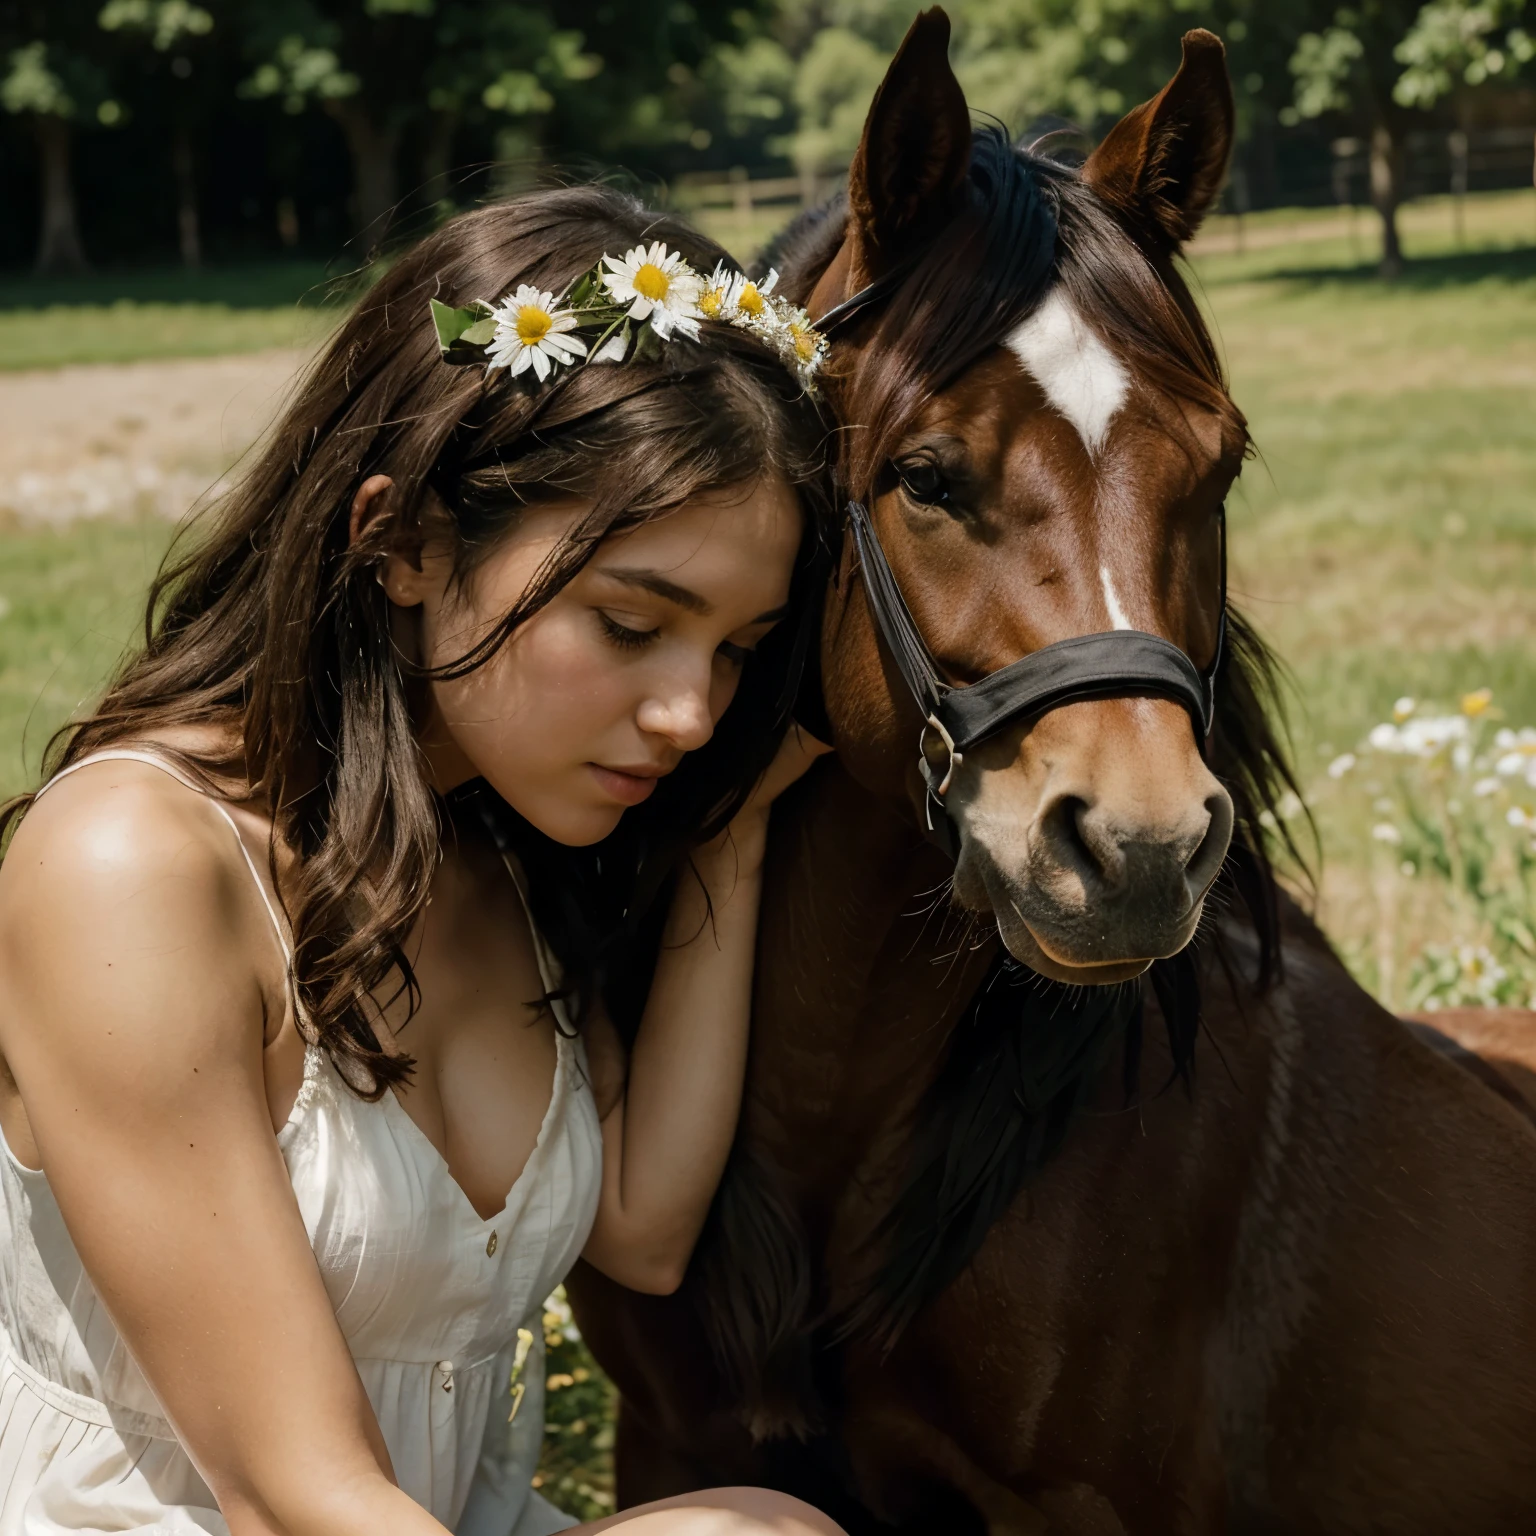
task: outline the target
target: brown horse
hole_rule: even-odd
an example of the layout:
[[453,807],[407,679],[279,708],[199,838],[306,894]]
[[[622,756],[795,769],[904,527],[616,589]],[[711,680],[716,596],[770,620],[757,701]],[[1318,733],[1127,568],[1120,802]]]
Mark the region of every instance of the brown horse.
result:
[[[617,1465],[625,1502],[733,1480],[777,1484],[821,1503],[856,1532],[1511,1532],[1536,1516],[1536,1137],[1530,1119],[1422,1043],[1365,995],[1270,877],[1259,818],[1284,781],[1280,751],[1265,715],[1265,654],[1234,615],[1222,649],[1222,505],[1246,455],[1246,431],[1174,258],[1219,191],[1230,149],[1233,101],[1218,40],[1196,31],[1169,86],[1119,123],[1079,173],[976,130],[946,60],[948,20],[931,10],[915,22],[873,105],[843,204],[797,231],[781,251],[786,286],[818,315],[863,294],[839,327],[828,386],[845,429],[842,466],[925,642],[950,682],[965,685],[1064,638],[1130,629],[1164,636],[1215,676],[1216,716],[1208,735],[1179,701],[1117,685],[1010,723],[955,757],[927,730],[873,612],[868,568],[847,545],[827,598],[820,687],[837,752],[776,808],[760,947],[753,1052],[738,1148],[689,1278],[676,1297],[638,1298],[582,1271],[571,1284],[583,1330],[624,1395]],[[934,816],[957,840],[953,865],[926,835]]]

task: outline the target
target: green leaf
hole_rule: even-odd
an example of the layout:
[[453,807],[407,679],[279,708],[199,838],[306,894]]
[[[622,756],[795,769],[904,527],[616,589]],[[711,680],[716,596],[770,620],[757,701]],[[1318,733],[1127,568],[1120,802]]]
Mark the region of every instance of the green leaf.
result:
[[598,280],[597,269],[593,268],[581,276],[572,287],[565,300],[566,307],[573,308],[590,307],[591,301],[598,289]]
[[471,305],[457,308],[442,303],[434,298],[429,303],[439,345],[444,360],[456,365],[469,365],[484,361],[483,350],[494,334],[493,308],[484,301],[474,301]]
[[481,317],[471,308],[455,308],[433,298],[429,303],[440,348],[445,352],[471,328]]

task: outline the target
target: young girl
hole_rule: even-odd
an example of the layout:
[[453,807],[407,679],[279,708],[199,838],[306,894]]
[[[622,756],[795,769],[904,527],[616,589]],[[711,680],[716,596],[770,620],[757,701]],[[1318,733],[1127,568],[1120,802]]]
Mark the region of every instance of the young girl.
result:
[[[624,1285],[664,1293],[679,1284],[727,1155],[741,1094],[766,808],[817,750],[786,724],[795,676],[816,619],[816,554],[829,506],[819,417],[804,385],[817,348],[801,317],[744,285],[707,241],[614,193],[588,188],[539,195],[458,218],[394,265],[346,322],[205,540],[157,583],[146,648],[126,664],[94,715],[68,733],[48,784],[4,812],[11,839],[0,872],[0,1186],[8,1228],[0,1257],[0,1533],[227,1531],[235,1536],[533,1536],[572,1524],[530,1489],[543,1427],[540,1303],[580,1254]],[[833,1532],[813,1509],[762,1491],[738,1488],[599,1521],[634,1536]],[[601,984],[650,905],[667,899],[662,948],[628,1060],[601,1008]]]

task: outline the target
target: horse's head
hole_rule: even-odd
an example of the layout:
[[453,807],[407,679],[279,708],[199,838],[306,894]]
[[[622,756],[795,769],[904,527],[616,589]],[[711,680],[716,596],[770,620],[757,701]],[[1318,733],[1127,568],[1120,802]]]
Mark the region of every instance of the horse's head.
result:
[[[1215,663],[1223,591],[1221,509],[1248,447],[1244,421],[1227,396],[1213,346],[1172,260],[1219,192],[1231,145],[1233,106],[1222,46],[1210,33],[1190,32],[1180,69],[1164,91],[1117,124],[1080,172],[1013,149],[993,130],[973,132],[965,99],[947,61],[948,18],[932,9],[915,21],[874,102],[849,178],[847,221],[792,278],[815,317],[885,277],[889,286],[840,330],[828,381],[845,428],[843,468],[945,682],[966,685],[1061,639],[1118,630],[1146,631],[1175,644],[1203,671]],[[1169,696],[1111,688],[1011,722],[962,755],[942,801],[959,838],[954,893],[963,906],[994,917],[1011,953],[1060,981],[1107,983],[1125,979],[1189,943],[1232,836],[1233,802],[1208,765],[1204,727]],[[831,595],[822,653],[824,693],[843,763],[872,790],[905,796],[922,817],[927,793],[917,762],[922,715],[879,633],[850,539]],[[924,750],[949,763],[931,730]]]

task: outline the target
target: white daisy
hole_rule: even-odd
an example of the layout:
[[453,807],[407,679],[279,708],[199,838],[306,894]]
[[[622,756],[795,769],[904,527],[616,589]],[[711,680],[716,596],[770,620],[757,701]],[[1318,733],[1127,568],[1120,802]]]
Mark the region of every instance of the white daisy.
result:
[[702,316],[709,319],[725,319],[723,312],[732,283],[737,274],[723,262],[718,262],[711,276],[704,282],[698,301],[698,307]]
[[524,284],[494,310],[495,332],[487,351],[488,369],[506,367],[514,378],[531,367],[540,383],[562,364],[585,358],[587,348],[573,333],[579,322],[573,311],[557,309],[553,293]]
[[765,333],[777,329],[781,322],[779,306],[769,303],[768,299],[777,283],[778,273],[775,268],[761,283],[756,283],[743,274],[733,274],[722,308],[731,321]]
[[778,336],[782,357],[796,371],[803,383],[809,384],[824,362],[828,347],[826,339],[815,327],[804,309],[783,305],[781,317],[782,329]]
[[648,319],[656,335],[665,340],[675,331],[697,340],[702,281],[677,252],[669,252],[662,242],[633,247],[621,260],[605,254],[603,282],[617,302],[627,306],[628,316],[638,323]]

